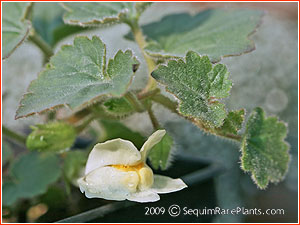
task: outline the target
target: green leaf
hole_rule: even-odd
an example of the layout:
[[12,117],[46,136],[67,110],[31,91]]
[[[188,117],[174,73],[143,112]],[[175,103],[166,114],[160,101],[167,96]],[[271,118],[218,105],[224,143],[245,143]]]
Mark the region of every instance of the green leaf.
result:
[[19,197],[15,194],[18,193],[18,188],[16,184],[14,182],[10,181],[6,181],[4,180],[2,188],[3,193],[2,194],[3,206],[9,206],[16,202],[16,201],[18,198]]
[[143,137],[140,133],[136,132],[133,131],[121,123],[116,121],[104,120],[100,120],[100,124],[103,129],[103,133],[101,135],[100,142],[102,142],[118,138],[122,138],[122,139],[131,141],[139,150],[141,148],[145,141],[145,137]]
[[123,97],[119,98],[111,98],[104,102],[103,104],[106,111],[106,112],[115,116],[121,117],[124,116],[131,114],[135,111],[133,107],[127,99]]
[[159,82],[166,85],[166,90],[172,93],[180,100],[179,111],[182,115],[194,118],[208,123],[208,125],[215,127],[220,127],[227,115],[224,104],[218,101],[218,99],[224,98],[229,96],[229,92],[232,86],[232,82],[228,79],[229,73],[224,65],[220,64],[216,65],[213,67],[207,56],[200,57],[197,53],[190,51],[186,54],[185,63],[182,59],[176,60],[170,60],[167,66],[163,65],[159,66],[151,75]]
[[67,104],[73,109],[85,103],[90,103],[103,95],[110,95],[118,97],[122,96],[126,91],[131,81],[133,75],[137,68],[139,63],[130,50],[124,52],[118,51],[114,58],[109,60],[107,67],[106,64],[106,48],[103,42],[98,37],[93,36],[92,41],[86,37],[75,37],[73,45],[65,45],[58,53],[51,57],[50,62],[43,71],[39,74],[38,79],[34,80],[29,86],[28,93],[24,95],[16,114],[16,118],[24,117],[50,109],[56,106]]
[[3,205],[9,206],[16,202],[19,198],[31,198],[41,194],[45,193],[49,185],[55,182],[60,176],[60,171],[59,160],[55,155],[51,154],[41,154],[36,152],[32,152],[27,154],[23,155],[12,164],[10,171],[11,181],[4,182],[3,187]]
[[76,137],[76,133],[74,127],[68,124],[61,122],[53,122],[55,123],[41,124],[31,127],[33,130],[31,134],[27,137],[26,144],[27,148],[31,150],[45,151],[56,152],[61,152],[70,149],[74,142]]
[[2,54],[2,59],[8,58],[12,53],[27,37],[29,33],[31,27],[31,23],[25,18],[29,10],[32,3],[26,2],[3,2],[2,34],[2,41],[3,45]]
[[254,109],[249,118],[246,126],[246,130],[243,138],[241,148],[242,154],[241,161],[243,170],[251,172],[252,178],[259,188],[263,189],[266,188],[269,182],[277,183],[283,179],[288,169],[288,164],[290,160],[290,156],[288,152],[290,146],[284,140],[287,134],[287,126],[275,117],[265,117],[264,111],[260,108]]
[[81,2],[76,2],[68,3],[66,2],[62,4],[67,11],[64,16],[65,23],[77,25],[85,27],[86,26],[95,26],[109,23],[128,22],[132,19],[139,16],[150,4],[146,2],[145,3],[123,2],[107,2],[103,3],[97,2],[87,2],[89,3]]
[[167,16],[161,19],[161,21],[149,24],[142,27],[143,32],[146,36],[149,44],[145,47],[145,51],[150,55],[156,57],[184,57],[187,51],[192,50],[201,55],[208,55],[212,62],[217,62],[223,57],[237,55],[255,50],[254,42],[247,37],[254,32],[256,28],[260,23],[261,19],[263,13],[261,11],[245,9],[209,9],[192,16],[187,13],[176,14]]
[[148,157],[153,168],[157,170],[159,169],[164,170],[168,169],[167,168],[168,163],[170,159],[170,155],[172,147],[173,147],[173,139],[170,135],[166,134],[165,135],[159,143],[157,144],[151,149],[149,154]]
[[219,133],[224,134],[222,135],[231,134],[237,135],[238,131],[242,128],[242,124],[244,120],[245,114],[245,110],[243,109],[239,109],[241,110],[231,111],[230,111],[225,119],[223,124],[221,127],[217,129]]
[[32,21],[35,31],[51,46],[55,46],[55,44],[64,38],[72,34],[82,31],[87,30],[83,28],[76,26],[71,26],[64,23],[62,18],[63,16],[64,10],[58,3],[50,2],[45,2],[41,3],[37,1],[34,5]]
[[79,178],[81,170],[83,169],[86,163],[87,159],[87,153],[83,151],[70,151],[66,153],[66,156],[64,160],[64,166],[63,168],[64,174],[67,180],[71,183],[72,183],[74,179]]

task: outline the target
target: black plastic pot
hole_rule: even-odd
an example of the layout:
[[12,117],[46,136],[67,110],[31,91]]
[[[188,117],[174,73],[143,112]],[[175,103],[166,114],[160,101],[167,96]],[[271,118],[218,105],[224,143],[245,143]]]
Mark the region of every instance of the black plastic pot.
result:
[[[200,159],[184,156],[179,156],[173,163],[172,167],[165,171],[155,171],[156,174],[166,175],[175,178],[180,176],[189,187],[177,192],[165,194],[160,194],[161,200],[153,203],[135,203],[127,201],[120,202],[116,202],[64,219],[56,222],[66,223],[83,222],[108,223],[153,223],[166,222],[170,223],[174,222],[179,223],[191,223],[195,222],[200,223],[205,223],[212,222],[213,215],[199,215],[198,218],[195,214],[189,215],[184,215],[188,209],[206,209],[217,207],[214,183],[214,177],[218,175],[223,169],[223,168]],[[170,216],[169,208],[173,205],[178,205],[181,211],[178,216]],[[174,208],[171,213],[175,214],[178,213],[178,208]]]

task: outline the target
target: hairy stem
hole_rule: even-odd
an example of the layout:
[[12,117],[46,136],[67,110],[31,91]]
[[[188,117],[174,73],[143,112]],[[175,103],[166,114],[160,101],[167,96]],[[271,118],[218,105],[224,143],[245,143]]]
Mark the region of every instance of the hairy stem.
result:
[[25,144],[26,142],[26,137],[15,132],[11,130],[5,126],[3,124],[2,129],[2,131],[3,135],[9,138],[22,144]]
[[64,119],[65,121],[72,124],[76,124],[77,123],[83,119],[87,116],[91,114],[91,112],[92,112],[90,108],[85,108],[80,111],[79,111]]
[[143,112],[144,110],[144,108],[142,104],[139,100],[135,94],[129,91],[130,92],[127,92],[124,96],[131,104],[137,112]]
[[187,117],[185,118],[189,120],[196,125],[201,129],[208,133],[213,134],[217,136],[218,136],[229,139],[239,142],[241,142],[242,138],[240,135],[230,134],[225,134],[221,132],[218,128],[214,128],[207,125],[201,121],[197,119],[191,118],[187,118]]
[[38,46],[43,53],[44,55],[44,63],[46,63],[48,62],[50,58],[54,53],[51,47],[41,38],[39,34],[37,34],[33,29],[31,36],[30,34],[29,40],[33,42],[36,46]]
[[144,50],[145,45],[146,47],[147,42],[146,42],[143,34],[142,31],[139,26],[137,21],[132,25],[130,25],[131,28],[135,39],[141,51],[142,52],[147,64],[149,75],[149,79],[144,91],[145,92],[155,89],[157,85],[157,83],[154,78],[151,77],[151,72],[155,69],[156,65],[156,64],[153,59],[146,54]]
[[160,126],[158,121],[155,115],[154,114],[153,110],[152,109],[152,103],[147,109],[149,116],[150,119],[152,123],[154,129],[156,130],[160,129]]
[[94,116],[91,116],[87,119],[81,124],[77,126],[76,125],[76,129],[75,127],[76,131],[78,134],[82,132],[95,118]]
[[145,92],[143,92],[143,91],[137,94],[137,98],[140,100],[147,99],[145,98],[150,98],[150,97],[152,98],[160,92],[160,89],[158,88],[152,90],[151,91]]

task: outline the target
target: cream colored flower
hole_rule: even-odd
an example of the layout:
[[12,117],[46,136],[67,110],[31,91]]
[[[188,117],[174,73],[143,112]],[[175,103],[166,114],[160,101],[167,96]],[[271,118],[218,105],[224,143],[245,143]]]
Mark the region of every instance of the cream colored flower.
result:
[[89,155],[85,170],[85,176],[79,179],[78,182],[81,192],[85,192],[86,197],[91,198],[103,198],[109,200],[126,200],[141,202],[152,202],[160,200],[158,193],[166,193],[178,191],[188,186],[180,179],[173,179],[169,177],[158,175],[154,175],[152,169],[146,165],[146,160],[149,150],[162,139],[165,134],[165,130],[158,130],[150,136],[139,152],[136,148],[130,141],[124,140],[119,138],[101,143],[95,145]]

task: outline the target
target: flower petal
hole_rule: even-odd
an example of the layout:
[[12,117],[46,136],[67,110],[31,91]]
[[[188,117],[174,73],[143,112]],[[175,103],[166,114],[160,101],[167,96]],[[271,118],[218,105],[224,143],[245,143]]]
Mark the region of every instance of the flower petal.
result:
[[148,190],[146,191],[142,191],[134,193],[133,193],[127,197],[128,200],[138,202],[144,203],[145,202],[154,202],[160,200],[160,198],[158,194],[154,192]]
[[84,177],[79,179],[78,182],[81,192],[85,192],[86,197],[91,198],[103,198],[109,200],[125,200],[127,196],[137,191],[137,187],[139,182],[139,175],[134,171],[127,171],[129,172],[119,170],[112,167],[102,167],[97,169],[96,169],[91,172]]
[[125,165],[134,165],[138,163],[141,159],[141,155],[132,142],[118,138],[113,140],[107,141],[103,143],[96,144],[93,149],[90,153],[86,165],[85,174],[89,173],[95,169],[109,165],[114,165],[118,164]]
[[164,130],[157,130],[156,132],[152,134],[144,144],[141,149],[140,154],[141,152],[142,160],[145,161],[146,161],[147,156],[149,151],[151,150],[153,146],[160,142],[163,137],[166,133],[166,131]]
[[178,191],[183,189],[187,187],[187,186],[180,178],[174,179],[166,176],[158,175],[154,175],[154,183],[151,189],[151,191],[153,191],[157,193],[168,193]]

